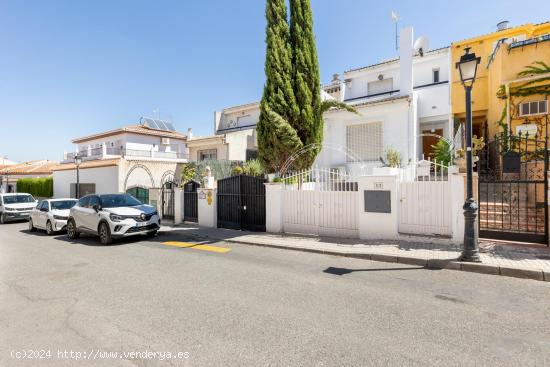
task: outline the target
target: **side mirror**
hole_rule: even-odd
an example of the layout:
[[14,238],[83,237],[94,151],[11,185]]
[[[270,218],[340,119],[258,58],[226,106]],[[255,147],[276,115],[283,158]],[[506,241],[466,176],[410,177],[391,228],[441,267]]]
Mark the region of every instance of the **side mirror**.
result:
[[101,209],[100,205],[98,204],[94,204],[92,208],[97,212],[99,212]]

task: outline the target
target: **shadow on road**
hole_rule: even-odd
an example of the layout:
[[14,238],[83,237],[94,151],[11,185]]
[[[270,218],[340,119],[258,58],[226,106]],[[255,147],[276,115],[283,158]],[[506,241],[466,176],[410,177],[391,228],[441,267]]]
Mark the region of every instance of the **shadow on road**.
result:
[[408,270],[421,270],[419,269],[425,270],[425,267],[414,267],[384,268],[362,269],[352,269],[332,267],[328,267],[327,269],[323,270],[324,273],[341,276],[355,272],[360,272],[383,271],[387,271]]

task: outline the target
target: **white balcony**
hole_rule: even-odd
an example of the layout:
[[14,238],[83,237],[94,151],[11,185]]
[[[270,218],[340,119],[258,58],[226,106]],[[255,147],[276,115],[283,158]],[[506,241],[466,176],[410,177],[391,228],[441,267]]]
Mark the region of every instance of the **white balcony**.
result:
[[72,153],[65,153],[63,161],[66,162],[73,162],[76,154],[77,154],[81,157],[83,161],[118,158],[122,157],[128,159],[141,159],[162,160],[187,161],[188,157],[188,153],[170,152],[163,152],[148,150],[141,150],[118,148],[111,148],[103,146],[102,147],[87,149]]

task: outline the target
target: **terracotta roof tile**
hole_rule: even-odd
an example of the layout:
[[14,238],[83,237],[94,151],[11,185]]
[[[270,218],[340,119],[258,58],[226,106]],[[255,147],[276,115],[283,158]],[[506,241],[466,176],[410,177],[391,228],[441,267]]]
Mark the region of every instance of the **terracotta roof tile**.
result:
[[38,174],[43,175],[52,173],[52,168],[58,165],[58,162],[51,161],[45,160],[40,160],[38,161],[34,161],[24,162],[19,164],[6,166],[0,169],[0,174],[9,175],[34,175]]
[[[79,168],[81,169],[98,168],[103,167],[118,166],[120,159],[106,159],[104,160],[97,160],[85,161],[80,164]],[[64,164],[59,164],[53,167],[53,171],[57,171],[72,170],[76,169],[76,165],[73,163],[62,163]]]
[[178,132],[170,131],[159,130],[153,129],[139,125],[130,125],[121,128],[87,136],[78,138],[71,141],[74,143],[80,143],[100,138],[105,137],[116,135],[123,133],[132,133],[144,135],[153,136],[172,138],[184,140],[187,139],[186,135]]

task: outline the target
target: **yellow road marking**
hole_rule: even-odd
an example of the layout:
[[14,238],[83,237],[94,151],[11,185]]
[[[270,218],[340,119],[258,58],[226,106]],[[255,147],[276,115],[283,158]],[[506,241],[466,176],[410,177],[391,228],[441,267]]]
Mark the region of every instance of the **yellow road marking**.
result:
[[167,241],[169,242],[164,242],[160,244],[170,246],[186,248],[191,248],[200,250],[213,252],[220,253],[226,253],[231,251],[231,249],[227,248],[220,247],[200,244],[183,242],[173,241]]

